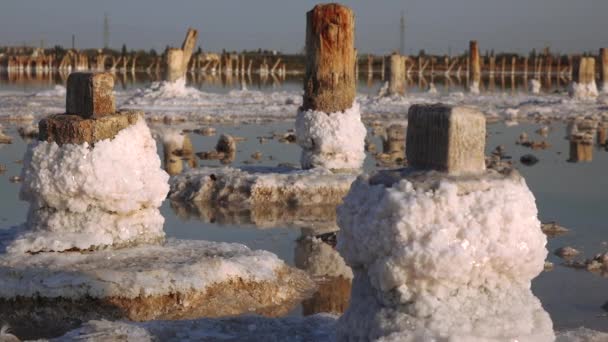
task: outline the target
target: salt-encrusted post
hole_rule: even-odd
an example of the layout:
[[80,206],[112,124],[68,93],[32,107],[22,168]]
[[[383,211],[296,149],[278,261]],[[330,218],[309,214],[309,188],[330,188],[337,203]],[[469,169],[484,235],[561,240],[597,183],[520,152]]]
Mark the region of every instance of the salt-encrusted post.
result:
[[451,173],[477,173],[485,170],[485,159],[484,155],[486,128],[485,116],[477,110],[466,107],[454,107],[441,104],[434,105],[414,105],[410,107],[408,114],[407,143],[407,160],[411,167],[421,169],[431,169]]
[[298,143],[303,148],[301,162],[303,168],[323,167],[331,169],[357,169],[361,167],[365,157],[364,142],[366,131],[361,121],[358,106],[355,101],[355,65],[356,59],[354,45],[355,22],[352,10],[339,4],[324,4],[316,6],[307,13],[306,46],[306,70],[304,80],[304,89],[303,104],[299,111],[296,122],[296,134]]
[[[551,342],[555,340],[551,319],[530,289],[531,280],[542,272],[547,254],[546,239],[540,228],[534,196],[516,170],[503,171],[485,170],[484,153],[486,134],[484,114],[475,109],[437,104],[412,106],[409,111],[406,151],[409,167],[401,170],[380,170],[373,174],[360,177],[351,185],[350,191],[337,211],[337,220],[340,230],[337,249],[354,274],[349,306],[336,325],[336,341],[372,341],[388,339],[396,341],[441,340],[452,341],[534,341]],[[518,305],[504,306],[505,300]]]
[[608,92],[608,48],[601,48],[599,53],[600,63],[600,77],[602,89],[603,92]]
[[390,66],[389,81],[389,95],[403,95],[405,92],[405,84],[406,80],[405,69],[405,64],[403,56],[394,52],[390,57],[390,61],[389,68]]
[[572,97],[581,99],[597,97],[598,93],[595,81],[595,58],[591,57],[579,57],[574,60],[572,75],[572,82],[569,88],[569,95]]
[[470,75],[469,75],[471,82],[469,89],[471,93],[479,94],[479,89],[481,78],[481,72],[480,59],[478,45],[477,41],[470,41],[469,54],[469,58],[470,64],[469,69]]

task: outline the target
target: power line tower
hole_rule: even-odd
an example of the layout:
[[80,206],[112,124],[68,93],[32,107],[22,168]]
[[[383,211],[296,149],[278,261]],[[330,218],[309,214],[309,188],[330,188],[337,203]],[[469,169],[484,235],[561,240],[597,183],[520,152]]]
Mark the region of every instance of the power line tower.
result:
[[104,49],[108,49],[109,48],[110,38],[109,21],[109,17],[107,13],[104,13],[104,20],[103,35],[103,39]]
[[404,56],[405,50],[405,15],[403,10],[401,11],[400,26],[400,54]]

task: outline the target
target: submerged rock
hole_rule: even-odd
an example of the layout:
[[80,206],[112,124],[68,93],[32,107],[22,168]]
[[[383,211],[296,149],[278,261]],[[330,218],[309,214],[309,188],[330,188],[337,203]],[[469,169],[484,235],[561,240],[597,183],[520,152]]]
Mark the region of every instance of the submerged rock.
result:
[[531,154],[526,154],[522,156],[521,155],[520,162],[523,164],[527,166],[531,166],[539,162],[539,159],[535,156]]
[[216,145],[216,149],[218,152],[222,152],[227,154],[231,154],[236,152],[236,140],[231,136],[226,134],[222,134],[219,139]]
[[553,221],[552,222],[548,222],[544,223],[541,224],[541,229],[547,236],[552,237],[564,234],[568,232],[569,232],[569,230]]
[[580,253],[581,252],[574,248],[569,246],[564,246],[566,247],[561,247],[555,250],[553,253],[561,258],[571,258],[576,256],[580,254]]

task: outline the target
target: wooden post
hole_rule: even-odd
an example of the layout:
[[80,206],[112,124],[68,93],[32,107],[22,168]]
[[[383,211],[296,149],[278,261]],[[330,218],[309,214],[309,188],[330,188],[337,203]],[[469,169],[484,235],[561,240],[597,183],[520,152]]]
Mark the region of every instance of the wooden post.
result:
[[373,74],[373,62],[374,58],[373,55],[369,54],[368,53],[367,60],[368,63],[367,68],[368,77],[372,76]]
[[310,109],[327,113],[341,112],[352,107],[355,97],[355,84],[354,15],[351,9],[338,4],[316,5],[312,10],[307,13],[306,50],[307,55],[304,85],[303,110]]
[[421,169],[430,169],[454,174],[471,173],[479,173],[485,171],[485,161],[484,152],[486,136],[486,120],[484,115],[477,110],[469,107],[454,107],[442,104],[432,105],[414,105],[410,107],[408,114],[408,123],[406,139],[406,153],[408,162],[411,167]]
[[384,56],[382,56],[381,59],[381,80],[384,81],[385,77],[385,67],[386,69],[385,61],[386,57]]
[[197,30],[189,28],[186,35],[181,48],[183,61],[182,66],[184,76],[186,71],[194,49],[196,45],[198,34]]
[[165,77],[164,77],[167,82],[174,82],[183,77],[184,77],[183,61],[184,61],[183,53],[183,49],[173,48],[169,48],[165,53]]
[[516,72],[516,68],[517,58],[518,57],[512,56],[511,61],[511,76],[514,76]]
[[489,74],[490,76],[494,75],[496,69],[496,65],[495,61],[496,59],[494,55],[491,55],[489,58]]
[[390,57],[389,90],[389,95],[403,95],[405,92],[405,65],[403,57],[397,53],[393,53]]
[[481,71],[479,51],[478,45],[477,41],[470,41],[469,55],[470,63],[469,69],[470,73],[471,84],[470,89],[473,92],[479,92],[479,87],[481,79]]
[[603,92],[608,92],[608,48],[601,48],[599,53],[600,63],[600,78]]

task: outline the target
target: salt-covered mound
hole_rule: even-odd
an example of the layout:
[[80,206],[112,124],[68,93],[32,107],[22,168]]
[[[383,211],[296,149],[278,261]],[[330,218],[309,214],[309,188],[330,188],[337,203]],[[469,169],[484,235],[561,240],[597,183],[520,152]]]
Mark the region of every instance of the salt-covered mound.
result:
[[58,145],[54,142],[38,141],[29,146],[25,156],[22,174],[23,183],[20,194],[21,199],[31,202],[27,221],[15,231],[14,240],[7,248],[11,252],[60,251],[74,249],[84,250],[106,246],[119,246],[160,242],[164,237],[163,226],[164,220],[158,209],[164,200],[169,189],[167,182],[169,177],[161,168],[160,160],[156,152],[156,144],[143,118],[139,118],[135,123],[120,131],[114,138],[98,141],[92,147],[87,142],[81,145],[71,144]]
[[173,200],[184,202],[204,202],[245,207],[280,204],[295,206],[328,205],[341,203],[343,196],[349,191],[351,183],[355,180],[356,175],[347,173],[335,174],[326,169],[320,168],[308,170],[299,170],[287,168],[254,167],[232,168],[202,168],[190,170],[171,179],[169,197]]
[[298,300],[314,286],[304,272],[289,267],[274,254],[264,251],[253,251],[242,245],[201,241],[169,240],[166,244],[82,253],[76,252],[27,254],[11,253],[0,255],[0,321],[8,322],[19,337],[55,336],[75,327],[81,322],[96,319],[128,319],[132,320],[177,319],[200,317],[216,317],[251,312],[274,316],[286,314]]
[[554,337],[550,318],[530,289],[531,280],[542,271],[546,254],[546,238],[540,229],[534,197],[519,174],[501,175],[491,170],[481,175],[448,176],[444,174],[405,170],[401,172],[382,172],[371,178],[362,177],[356,181],[338,211],[338,223],[341,229],[338,241],[338,249],[355,274],[350,307],[338,322],[338,338],[369,340],[381,338],[391,341],[420,341],[443,340],[470,341],[552,341]]
[[572,82],[568,88],[568,92],[570,96],[576,99],[582,100],[591,99],[595,99],[599,94],[595,81],[588,83],[582,83]]
[[296,118],[295,129],[297,142],[302,148],[301,163],[304,168],[320,167],[330,169],[360,169],[365,159],[364,141],[367,131],[361,120],[360,108],[356,100],[350,109],[336,113],[327,113],[311,110],[304,111],[299,110]]
[[105,321],[91,321],[79,328],[51,341],[108,341],[115,340],[138,341],[165,341],[170,342],[193,341],[310,341],[326,342],[334,341],[334,328],[336,317],[328,314],[319,314],[314,316],[304,317],[287,317],[279,319],[270,319],[252,316],[222,319],[205,319],[181,321],[158,321],[142,323],[113,322]]

